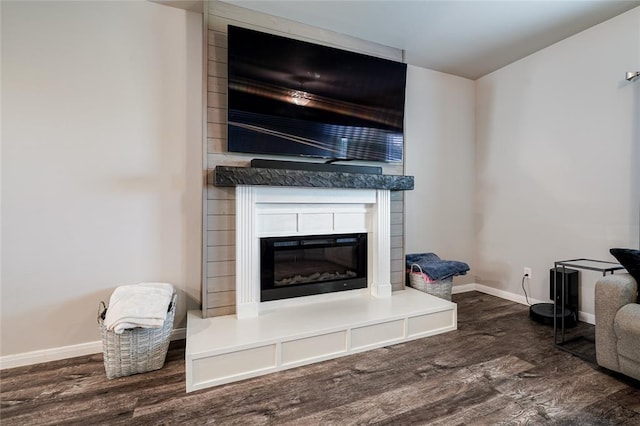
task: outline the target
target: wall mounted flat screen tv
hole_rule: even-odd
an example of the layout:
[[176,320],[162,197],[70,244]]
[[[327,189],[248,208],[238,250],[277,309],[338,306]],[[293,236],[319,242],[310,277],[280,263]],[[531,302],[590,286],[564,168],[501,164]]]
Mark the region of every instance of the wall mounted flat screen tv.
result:
[[406,64],[229,25],[228,32],[228,151],[233,152],[325,158],[331,160],[358,160],[392,162],[403,161],[403,129],[406,79]]

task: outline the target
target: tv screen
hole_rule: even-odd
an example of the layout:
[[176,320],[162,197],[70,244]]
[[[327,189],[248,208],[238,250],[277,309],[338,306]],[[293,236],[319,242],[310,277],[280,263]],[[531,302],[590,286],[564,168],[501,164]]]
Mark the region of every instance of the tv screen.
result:
[[315,157],[337,160],[357,160],[395,162],[402,161],[403,149],[403,128],[406,78],[406,64],[229,25],[228,32],[228,148],[229,152]]

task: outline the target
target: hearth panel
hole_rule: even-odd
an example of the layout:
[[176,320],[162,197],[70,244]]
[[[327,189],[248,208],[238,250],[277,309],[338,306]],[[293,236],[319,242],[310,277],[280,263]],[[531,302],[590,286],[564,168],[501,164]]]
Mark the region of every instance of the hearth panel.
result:
[[261,253],[260,258],[261,272],[261,302],[363,288],[367,288],[367,233],[322,235],[260,238]]

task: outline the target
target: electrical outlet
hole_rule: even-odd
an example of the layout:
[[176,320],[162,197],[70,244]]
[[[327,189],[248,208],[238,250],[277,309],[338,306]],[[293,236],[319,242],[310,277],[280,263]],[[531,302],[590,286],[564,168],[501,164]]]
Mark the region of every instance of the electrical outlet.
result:
[[532,271],[530,267],[524,267],[524,275],[527,276],[528,279],[531,279],[532,277]]

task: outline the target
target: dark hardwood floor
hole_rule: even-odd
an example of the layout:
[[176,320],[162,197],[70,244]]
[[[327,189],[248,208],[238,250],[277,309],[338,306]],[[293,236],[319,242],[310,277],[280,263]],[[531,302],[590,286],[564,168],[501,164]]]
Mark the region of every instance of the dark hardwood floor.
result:
[[[173,342],[164,368],[158,371],[110,380],[106,380],[101,354],[0,371],[0,424],[5,425],[56,424],[109,425],[203,424],[238,425],[342,425],[357,424],[396,425],[419,424],[449,425],[538,424],[585,425],[640,425],[640,386],[637,381],[613,374],[552,346],[552,328],[529,321],[527,307],[477,292],[453,295],[458,305],[458,330],[448,333],[187,394],[185,388],[183,342]],[[571,333],[589,332],[589,325],[581,325]]]

